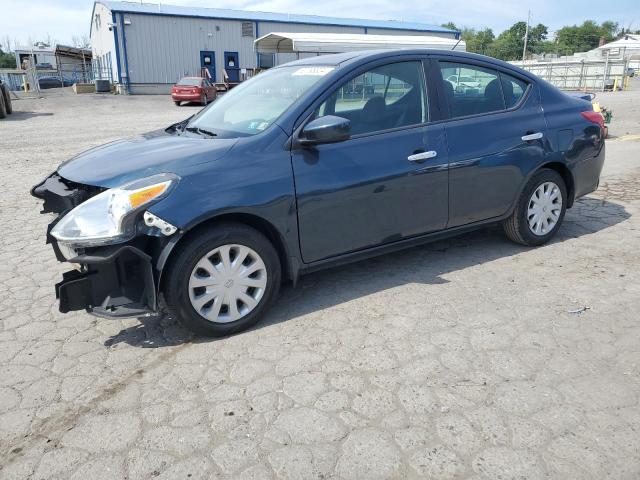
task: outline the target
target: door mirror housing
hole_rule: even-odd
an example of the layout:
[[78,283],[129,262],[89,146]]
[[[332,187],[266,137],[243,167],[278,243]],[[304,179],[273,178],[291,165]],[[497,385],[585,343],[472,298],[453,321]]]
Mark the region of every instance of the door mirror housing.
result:
[[316,119],[308,123],[302,130],[298,140],[300,144],[305,146],[310,145],[341,142],[350,138],[350,120],[345,118],[331,115],[327,115]]

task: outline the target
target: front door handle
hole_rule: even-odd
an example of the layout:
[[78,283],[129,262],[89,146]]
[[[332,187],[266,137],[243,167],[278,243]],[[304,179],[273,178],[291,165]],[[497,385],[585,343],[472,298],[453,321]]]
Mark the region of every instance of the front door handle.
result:
[[437,152],[435,151],[425,151],[427,152],[422,152],[413,154],[408,156],[408,160],[413,162],[417,162],[433,158],[437,156]]
[[523,142],[527,142],[540,139],[544,137],[542,132],[538,132],[536,133],[528,134],[521,137]]

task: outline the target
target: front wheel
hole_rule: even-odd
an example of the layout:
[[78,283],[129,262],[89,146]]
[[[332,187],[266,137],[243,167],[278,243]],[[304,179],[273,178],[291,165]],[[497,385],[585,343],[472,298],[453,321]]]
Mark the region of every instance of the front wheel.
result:
[[244,330],[258,322],[277,295],[281,280],[281,269],[278,254],[269,240],[257,230],[241,224],[226,224],[202,230],[185,241],[168,265],[163,290],[167,305],[185,327],[202,336],[224,336]]
[[525,187],[511,216],[503,222],[504,231],[508,238],[517,243],[529,246],[537,246],[546,243],[555,235],[563,220],[566,211],[567,199],[567,192],[564,180],[556,171],[549,169],[541,169],[531,178]]

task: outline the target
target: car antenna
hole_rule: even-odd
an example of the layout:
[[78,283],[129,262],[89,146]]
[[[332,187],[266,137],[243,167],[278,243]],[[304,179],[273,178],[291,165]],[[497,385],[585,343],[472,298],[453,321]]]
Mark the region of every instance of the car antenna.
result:
[[451,50],[453,51],[458,45],[462,39],[461,36]]

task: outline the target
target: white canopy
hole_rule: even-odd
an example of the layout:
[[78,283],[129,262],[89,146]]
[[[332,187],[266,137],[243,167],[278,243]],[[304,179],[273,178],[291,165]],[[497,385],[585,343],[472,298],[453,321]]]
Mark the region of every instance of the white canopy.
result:
[[272,32],[253,41],[258,52],[265,53],[338,53],[361,50],[416,48],[425,48],[451,50],[455,45],[455,50],[466,51],[466,45],[464,41],[455,39],[432,36],[384,35],[353,34],[317,33],[290,33]]
[[623,38],[603,45],[597,48],[601,50],[614,49],[640,50],[640,35],[627,34]]

